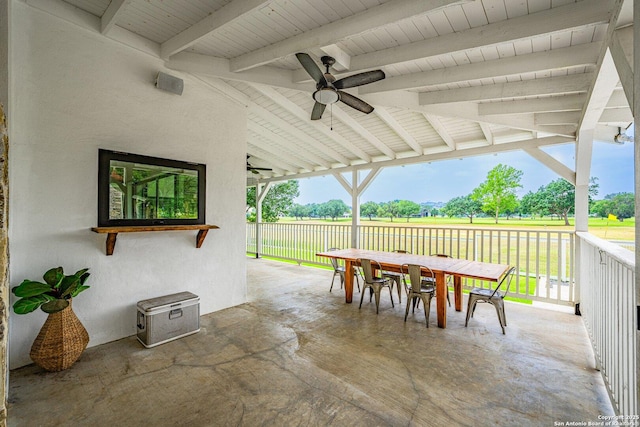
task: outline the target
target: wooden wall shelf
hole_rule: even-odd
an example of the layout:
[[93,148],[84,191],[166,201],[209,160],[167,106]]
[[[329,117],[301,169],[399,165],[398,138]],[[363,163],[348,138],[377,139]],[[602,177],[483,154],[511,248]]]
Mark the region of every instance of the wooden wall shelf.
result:
[[115,248],[116,240],[118,233],[141,232],[153,232],[176,231],[182,231],[199,230],[196,239],[196,248],[200,248],[202,245],[209,230],[214,229],[218,229],[219,227],[215,225],[159,225],[155,226],[124,226],[102,227],[92,227],[91,230],[96,233],[107,233],[106,248],[106,255],[108,256],[112,255]]

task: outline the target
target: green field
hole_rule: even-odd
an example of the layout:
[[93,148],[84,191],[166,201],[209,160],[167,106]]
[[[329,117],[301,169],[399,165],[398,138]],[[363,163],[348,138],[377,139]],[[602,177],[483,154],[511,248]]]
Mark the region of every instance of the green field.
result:
[[[530,229],[556,231],[574,231],[574,220],[570,218],[570,226],[565,226],[563,220],[546,218],[540,219],[523,218],[525,219],[512,218],[508,220],[502,217],[496,225],[493,218],[474,218],[472,225],[467,218],[429,217],[422,218],[410,218],[407,223],[407,218],[395,218],[392,223],[388,218],[361,219],[361,225],[371,225],[422,226],[476,228]],[[609,240],[635,241],[635,219],[631,218],[623,221],[611,221],[599,218],[589,218],[589,232],[598,237]],[[341,218],[335,221],[315,219],[296,220],[292,218],[280,218],[279,222],[284,223],[313,224],[351,224],[351,218]]]

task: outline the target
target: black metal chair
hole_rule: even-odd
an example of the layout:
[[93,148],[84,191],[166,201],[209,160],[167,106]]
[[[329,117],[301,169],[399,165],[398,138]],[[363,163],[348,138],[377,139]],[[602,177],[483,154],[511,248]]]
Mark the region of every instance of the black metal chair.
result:
[[[366,289],[369,288],[375,296],[376,312],[378,315],[381,289],[388,286],[390,294],[392,306],[394,307],[393,296],[391,289],[391,279],[384,277],[379,277],[375,276],[373,270],[376,269],[380,275],[382,270],[378,261],[367,259],[359,259],[358,262],[362,270],[364,277],[364,284],[362,288],[361,298],[359,308],[361,308]],[[372,296],[370,293],[370,302]]]
[[430,303],[435,293],[435,286],[429,282],[425,282],[423,278],[433,278],[434,276],[433,271],[427,267],[415,264],[402,264],[401,269],[402,274],[408,274],[409,276],[410,286],[407,287],[408,293],[404,321],[406,322],[409,310],[409,305],[413,302],[412,307],[413,305],[412,313],[414,313],[417,301],[422,300],[425,312],[426,326],[428,329],[429,325],[429,321]]
[[[488,288],[474,288],[469,292],[468,303],[465,327],[468,325],[469,318],[473,316],[477,303],[487,303],[491,304],[495,307],[502,330],[503,334],[505,334],[505,327],[507,326],[505,310],[504,309],[504,297],[508,294],[515,269],[515,267],[511,267],[503,277],[496,287],[496,288],[492,290]],[[506,290],[503,292],[499,291],[502,287]]]
[[[331,293],[334,284],[336,275],[340,277],[341,290],[343,288],[345,281],[345,273],[346,271],[344,266],[340,264],[338,259],[334,258],[330,258],[331,263],[334,270],[330,290]],[[354,269],[354,276],[356,280],[358,291],[360,291],[359,278],[359,273],[357,269]],[[339,248],[331,248],[327,251],[334,251],[339,250]]]

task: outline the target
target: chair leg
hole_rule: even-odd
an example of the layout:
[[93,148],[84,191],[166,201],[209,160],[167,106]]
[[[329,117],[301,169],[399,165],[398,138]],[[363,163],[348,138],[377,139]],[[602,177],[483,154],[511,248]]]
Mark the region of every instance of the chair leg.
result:
[[330,292],[331,292],[334,284],[336,273],[334,270],[333,274],[330,288]]
[[497,313],[499,322],[502,330],[503,334],[505,334],[505,331],[501,315],[500,311],[500,307],[496,304],[492,304],[495,308]]
[[340,277],[341,289],[345,288],[344,287],[345,279],[345,273],[343,272],[341,272],[339,273]]
[[357,286],[358,292],[360,292],[360,286],[359,281],[358,274],[354,274],[354,276]]
[[360,303],[359,308],[360,310],[361,308],[364,297],[365,292],[367,288],[367,286],[363,286],[362,290]]
[[390,286],[389,288],[390,295],[392,306],[393,307],[395,307],[394,304],[392,290]]
[[469,297],[467,311],[465,325],[467,328],[469,319],[472,315],[474,309],[475,311],[475,306],[477,302],[477,301],[470,296]]
[[411,299],[411,294],[407,295],[407,297],[406,308],[404,320],[406,322],[409,310],[409,308],[412,298]]
[[447,286],[446,290],[447,294],[446,293],[447,297],[448,306],[451,307],[450,294],[448,286]]
[[430,307],[430,303],[431,297],[426,295],[427,294],[421,294],[420,299],[424,300],[423,301],[423,304],[425,311],[426,327],[429,328],[429,321]]
[[376,307],[376,314],[378,314],[379,310],[379,306],[381,289],[380,287],[376,287],[374,290]]
[[400,304],[401,302],[401,279],[399,276],[395,278],[396,286],[397,286],[397,290],[399,301]]

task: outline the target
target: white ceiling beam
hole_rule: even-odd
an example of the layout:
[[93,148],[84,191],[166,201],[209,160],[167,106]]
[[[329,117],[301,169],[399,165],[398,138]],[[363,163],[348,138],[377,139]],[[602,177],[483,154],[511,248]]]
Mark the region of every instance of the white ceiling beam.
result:
[[601,123],[631,123],[633,120],[633,115],[629,107],[625,107],[626,108],[605,109],[597,122]]
[[359,94],[375,93],[396,90],[406,90],[439,85],[448,84],[480,79],[502,77],[526,73],[550,71],[562,69],[575,66],[596,64],[601,44],[596,42],[563,48],[487,61],[468,64],[387,78],[377,82],[363,86],[358,89]]
[[564,76],[488,85],[476,86],[420,93],[419,100],[420,105],[426,105],[461,102],[491,100],[540,95],[555,95],[569,93],[586,92],[593,77],[593,73],[583,73]]
[[576,141],[574,138],[559,136],[553,136],[542,138],[536,138],[528,140],[497,144],[460,150],[435,153],[427,155],[402,158],[391,160],[381,161],[370,164],[354,165],[347,167],[339,167],[335,168],[331,171],[318,171],[289,176],[285,178],[273,178],[264,180],[265,182],[269,181],[276,182],[285,179],[298,179],[317,176],[324,176],[336,172],[343,173],[355,170],[362,170],[380,167],[389,167],[438,161],[470,157],[539,147],[550,145],[563,144]]
[[602,114],[608,103],[611,96],[619,81],[619,78],[612,57],[608,48],[607,48],[601,63],[596,79],[591,88],[587,104],[585,105],[582,116],[578,126],[578,131],[585,129],[594,130]]
[[423,115],[427,121],[450,149],[455,151],[456,147],[456,143],[455,142],[447,130],[438,117],[425,113]]
[[425,40],[355,56],[351,60],[351,71],[374,68],[414,60],[418,58],[427,58],[443,54],[447,54],[529,38],[539,35],[553,33],[592,24],[608,22],[609,18],[609,2],[600,0],[584,0],[578,2],[499,22],[431,38]]
[[[578,145],[583,134],[590,134],[593,140],[593,132],[601,115],[609,100],[619,81],[619,77],[609,47],[613,39],[615,28],[623,2],[623,0],[615,0],[606,2],[612,10],[605,37],[603,47],[599,56],[595,77],[590,84],[587,96],[587,102],[582,111],[582,118],[577,125]],[[581,177],[582,171],[576,167],[577,179],[577,185],[583,185]],[[590,164],[586,170],[588,174],[590,168]]]
[[293,76],[292,71],[273,67],[262,67],[240,73],[230,71],[229,60],[224,58],[218,58],[207,55],[198,54],[189,52],[181,52],[171,57],[165,64],[169,69],[220,78],[228,80],[252,83],[257,83],[303,91],[307,91],[311,94],[315,89],[315,83],[293,83]]
[[576,176],[575,172],[559,161],[541,149],[537,147],[535,148],[525,148],[524,151],[557,174],[575,186],[576,180]]
[[234,0],[209,15],[205,18],[198,22],[171,38],[161,44],[161,57],[165,59],[193,45],[205,37],[231,23],[240,19],[255,10],[265,5],[269,4],[272,0]]
[[629,104],[633,103],[633,70],[631,65],[633,62],[633,26],[617,30],[614,33],[609,47],[619,76],[622,83],[623,89]]
[[586,94],[576,94],[574,95],[556,96],[550,97],[508,101],[481,103],[477,106],[479,115],[501,115],[531,113],[573,111],[581,111],[587,99]]
[[415,139],[389,112],[386,108],[379,106],[375,106],[374,113],[390,127],[413,151],[419,154],[424,154],[423,149],[420,145]]
[[[298,147],[287,138],[282,135],[248,120],[247,126],[251,133],[256,135],[271,144],[268,151],[265,147],[264,151],[272,152],[280,161],[279,165],[290,172],[297,173],[302,172],[297,169],[303,169],[309,171],[328,169],[332,166],[327,167],[328,163],[324,160],[306,150],[292,150],[292,145],[297,149]],[[256,143],[259,141],[252,137],[250,140],[255,146],[262,147]],[[296,152],[296,157],[285,153]]]
[[418,15],[437,10],[452,4],[467,2],[458,0],[394,0],[368,9],[364,11],[278,42],[232,59],[231,64],[233,71],[242,71],[272,62],[297,52],[302,52],[318,46],[328,46],[348,37],[356,35],[399,21]]
[[624,91],[621,89],[616,89],[612,94],[605,108],[625,108],[631,105],[628,101]]
[[481,122],[480,121],[479,125],[488,144],[490,145],[494,144],[494,139],[490,127],[487,123]]
[[101,18],[101,33],[106,36],[116,23],[119,14],[120,16],[124,10],[133,0],[111,0],[109,5],[103,14]]
[[540,113],[535,113],[534,116],[535,123],[541,125],[561,125],[570,124],[577,125],[581,115],[581,112],[577,111],[572,111],[570,112],[562,112]]
[[[345,165],[349,165],[350,161],[344,156],[308,135],[307,133],[289,123],[262,107],[256,104],[252,104],[248,110],[289,134],[302,143],[306,144],[314,148],[328,157],[332,158],[338,162]],[[313,156],[318,164],[326,168],[331,168],[331,164],[317,156]],[[305,154],[309,159],[312,155],[308,151]]]
[[352,195],[354,190],[351,185],[341,174],[337,172],[334,172],[330,175],[333,175],[335,179],[339,182],[349,195]]
[[357,190],[358,194],[362,194],[370,185],[377,176],[378,176],[382,169],[381,167],[373,167],[368,173],[367,175],[361,182],[357,187]]
[[[329,107],[332,108],[331,112],[333,116],[349,127],[360,136],[386,156],[392,159],[396,158],[395,152],[359,123],[339,106],[336,103]],[[325,114],[327,113],[325,109]]]
[[283,139],[281,135],[275,133],[271,130],[264,127],[248,119],[247,124],[248,130],[263,138],[276,147],[277,151],[274,156],[289,165],[286,169],[293,172],[301,172],[295,169],[300,167],[309,171],[315,170],[312,163],[303,157],[308,153],[302,149],[300,156],[295,157],[291,155],[286,143]]
[[[323,141],[319,141],[311,137],[307,133],[292,125],[262,107],[255,104],[250,106],[250,111],[254,113],[263,119],[274,125],[286,133],[292,136],[300,142],[316,149],[316,150],[342,164],[346,165],[350,164],[349,160],[341,154],[330,148],[325,146]],[[305,149],[304,157],[311,159],[322,167],[329,168],[333,167],[330,163]]]
[[[301,169],[296,172],[296,168],[292,168],[290,164],[289,166],[283,168],[279,165],[283,164],[280,162],[266,151],[248,141],[247,146],[247,152],[251,159],[258,159],[262,161],[267,163],[269,168],[271,168],[273,173],[279,175],[285,175],[289,171],[290,173],[301,172],[305,171]],[[260,173],[258,174],[264,175],[270,171],[256,171]]]
[[333,44],[319,48],[325,53],[325,54],[334,58],[335,62],[332,66],[333,69],[339,72],[343,72],[349,70],[350,66],[350,62],[351,58],[350,55],[338,46]]
[[575,126],[543,126],[534,124],[534,114],[526,115],[503,115],[480,116],[478,113],[478,105],[473,103],[438,104],[421,106],[418,103],[419,93],[404,91],[396,91],[382,94],[374,94],[363,96],[364,100],[372,105],[405,109],[422,113],[426,113],[444,117],[449,117],[493,124],[531,131],[540,132],[571,137],[575,137]]
[[371,158],[368,154],[359,148],[353,143],[332,130],[320,121],[314,121],[310,120],[310,112],[306,111],[296,104],[274,89],[263,85],[251,84],[252,87],[277,104],[298,118],[323,134],[323,135],[332,140],[365,162],[370,162]]

